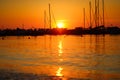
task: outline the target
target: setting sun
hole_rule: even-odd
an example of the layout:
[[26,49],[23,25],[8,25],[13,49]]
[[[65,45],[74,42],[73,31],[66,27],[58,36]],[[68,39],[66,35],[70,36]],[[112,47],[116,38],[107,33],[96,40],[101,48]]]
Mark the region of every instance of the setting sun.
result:
[[57,25],[58,28],[64,28],[64,23],[62,22],[58,22]]

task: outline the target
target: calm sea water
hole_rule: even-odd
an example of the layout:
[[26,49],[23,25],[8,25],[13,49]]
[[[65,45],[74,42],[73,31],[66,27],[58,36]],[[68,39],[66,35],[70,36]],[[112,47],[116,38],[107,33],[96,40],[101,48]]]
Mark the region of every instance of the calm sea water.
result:
[[5,69],[17,71],[19,72],[30,73],[40,74],[50,76],[61,76],[75,78],[93,78],[97,80],[100,80],[105,79],[103,80],[112,79],[120,79],[120,43],[120,35],[114,36],[116,35],[104,35],[106,36],[98,35],[85,35],[81,37],[82,36],[68,36],[64,35],[58,36],[51,36],[45,35],[47,36],[39,36],[35,37],[29,36],[22,36],[18,37],[16,36],[12,36],[4,37],[3,41],[1,36],[0,39],[0,69]]

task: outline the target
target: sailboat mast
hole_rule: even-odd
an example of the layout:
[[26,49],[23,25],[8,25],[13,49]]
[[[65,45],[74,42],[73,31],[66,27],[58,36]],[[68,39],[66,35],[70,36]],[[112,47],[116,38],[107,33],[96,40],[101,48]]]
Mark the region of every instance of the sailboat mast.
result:
[[96,26],[99,26],[99,0],[98,1],[97,5],[98,11],[97,17],[98,19],[98,25]]
[[46,29],[46,11],[44,11],[44,29]]
[[83,8],[83,13],[84,17],[83,15],[84,26],[84,30],[85,28],[85,8]]
[[49,3],[49,26],[51,30],[51,5]]
[[95,27],[97,27],[97,4],[96,6],[97,1],[95,0]]
[[91,1],[89,2],[90,10],[90,30],[92,28],[91,17]]
[[104,0],[102,0],[102,5],[103,3],[102,7],[103,5],[102,9],[103,7],[103,28],[105,25],[104,14]]

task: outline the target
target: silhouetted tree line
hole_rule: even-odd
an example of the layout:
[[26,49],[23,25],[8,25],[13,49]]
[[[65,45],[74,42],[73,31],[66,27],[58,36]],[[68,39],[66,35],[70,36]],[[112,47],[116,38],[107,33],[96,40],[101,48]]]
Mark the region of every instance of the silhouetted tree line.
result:
[[69,29],[69,30],[65,28],[60,28],[46,29],[22,29],[18,28],[14,29],[8,29],[0,30],[0,36],[26,36],[30,35],[31,36],[44,35],[48,34],[49,35],[64,35],[62,34],[69,35],[74,35],[89,34],[120,34],[120,28],[116,26],[114,27],[108,27],[98,26],[100,27],[90,28],[92,29],[88,28],[85,29],[81,27],[77,27],[74,29]]

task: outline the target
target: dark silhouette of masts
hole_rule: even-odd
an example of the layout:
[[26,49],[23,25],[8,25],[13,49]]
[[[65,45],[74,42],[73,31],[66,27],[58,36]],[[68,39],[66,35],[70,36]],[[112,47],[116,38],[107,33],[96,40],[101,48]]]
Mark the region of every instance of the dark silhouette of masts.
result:
[[102,0],[102,4],[103,12],[103,28],[105,25],[104,14],[104,0]]
[[99,26],[99,0],[98,0],[97,5],[97,16],[98,19],[97,22],[98,20],[97,24],[98,28]]
[[46,11],[44,11],[44,29],[46,29]]
[[91,7],[92,9],[91,5],[91,1],[89,2],[90,10],[90,30],[92,28],[91,17]]
[[51,30],[51,6],[49,2],[49,26]]
[[85,30],[85,25],[86,27],[85,22],[85,8],[83,8],[83,16],[84,14],[83,18],[84,24],[84,28]]
[[95,27],[99,27],[99,15],[100,17],[99,10],[99,0],[95,0]]

